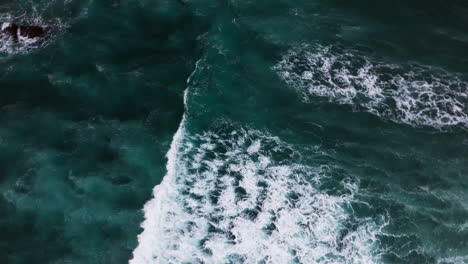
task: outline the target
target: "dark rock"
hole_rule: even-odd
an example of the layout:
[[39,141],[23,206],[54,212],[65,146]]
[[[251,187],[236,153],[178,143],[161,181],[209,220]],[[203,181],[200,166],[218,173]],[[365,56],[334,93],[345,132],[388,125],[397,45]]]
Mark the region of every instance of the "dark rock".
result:
[[5,24],[2,26],[2,30],[3,34],[14,39],[14,40],[18,40],[18,36],[31,39],[44,37],[48,29],[47,27],[36,26],[26,25],[21,25],[19,26],[13,23],[10,24]]
[[44,36],[45,32],[45,30],[43,27],[37,26],[27,26],[23,25],[19,27],[19,35],[23,37],[31,38],[35,38]]
[[9,24],[8,26],[4,27],[2,31],[3,33],[4,34],[10,37],[11,37],[16,40],[18,36],[18,26],[15,24]]

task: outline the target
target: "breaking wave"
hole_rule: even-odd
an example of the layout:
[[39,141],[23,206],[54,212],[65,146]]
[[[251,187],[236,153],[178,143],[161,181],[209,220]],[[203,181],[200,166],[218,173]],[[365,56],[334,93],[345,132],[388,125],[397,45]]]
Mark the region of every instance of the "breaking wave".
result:
[[[184,121],[175,136],[168,155],[168,173],[161,184],[154,189],[154,199],[147,203],[144,209],[146,219],[142,226],[145,230],[139,237],[139,244],[130,263],[375,263],[378,258],[378,241],[376,236],[384,225],[379,225],[368,219],[352,219],[350,203],[358,189],[358,183],[348,178],[341,182],[344,192],[340,195],[332,195],[320,190],[320,181],[334,169],[328,166],[310,167],[297,162],[300,156],[293,148],[277,138],[256,130],[223,128],[219,130],[190,135],[184,128]],[[356,221],[356,228],[349,230],[345,226],[348,221]]]
[[457,125],[468,128],[468,83],[456,76],[435,68],[416,64],[396,65],[376,62],[356,51],[350,50],[343,50],[338,47],[327,47],[319,46],[314,48],[306,46],[290,50],[274,68],[282,80],[302,94],[305,101],[309,101],[316,97],[323,97],[334,103],[351,105],[357,111],[366,111],[393,121],[418,126],[430,126],[438,128]]

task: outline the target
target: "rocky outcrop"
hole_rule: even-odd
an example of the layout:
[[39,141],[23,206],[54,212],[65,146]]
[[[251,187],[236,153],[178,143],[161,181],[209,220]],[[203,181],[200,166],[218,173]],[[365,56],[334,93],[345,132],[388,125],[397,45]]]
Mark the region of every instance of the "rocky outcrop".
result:
[[21,25],[19,26],[13,23],[5,23],[2,27],[2,33],[7,36],[10,37],[16,41],[19,37],[31,39],[40,38],[44,37],[46,34],[47,28],[41,26],[25,25]]

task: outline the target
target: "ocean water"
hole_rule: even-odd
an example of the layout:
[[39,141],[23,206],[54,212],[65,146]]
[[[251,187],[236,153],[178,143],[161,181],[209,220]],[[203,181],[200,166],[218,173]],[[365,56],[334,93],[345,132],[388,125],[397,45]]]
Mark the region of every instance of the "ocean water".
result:
[[0,23],[12,21],[51,26],[50,36],[41,42],[15,43],[5,38],[0,39],[0,211],[0,263],[232,263],[279,264],[288,263],[425,263],[456,264],[468,262],[468,33],[468,3],[464,1],[388,1],[350,0],[308,1],[111,0],[67,1],[49,0],[0,1]]

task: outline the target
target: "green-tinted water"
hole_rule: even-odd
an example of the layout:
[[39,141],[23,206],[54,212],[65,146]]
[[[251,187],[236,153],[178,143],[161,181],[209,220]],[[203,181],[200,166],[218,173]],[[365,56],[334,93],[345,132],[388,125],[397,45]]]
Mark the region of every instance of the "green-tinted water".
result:
[[355,1],[132,1],[1,1],[1,22],[24,21],[54,26],[53,36],[39,47],[1,41],[0,154],[0,231],[0,262],[5,263],[179,263],[465,263],[468,259],[468,190],[465,178],[468,172],[468,85],[466,49],[468,45],[467,17],[468,5],[463,1],[395,1],[391,2]]

